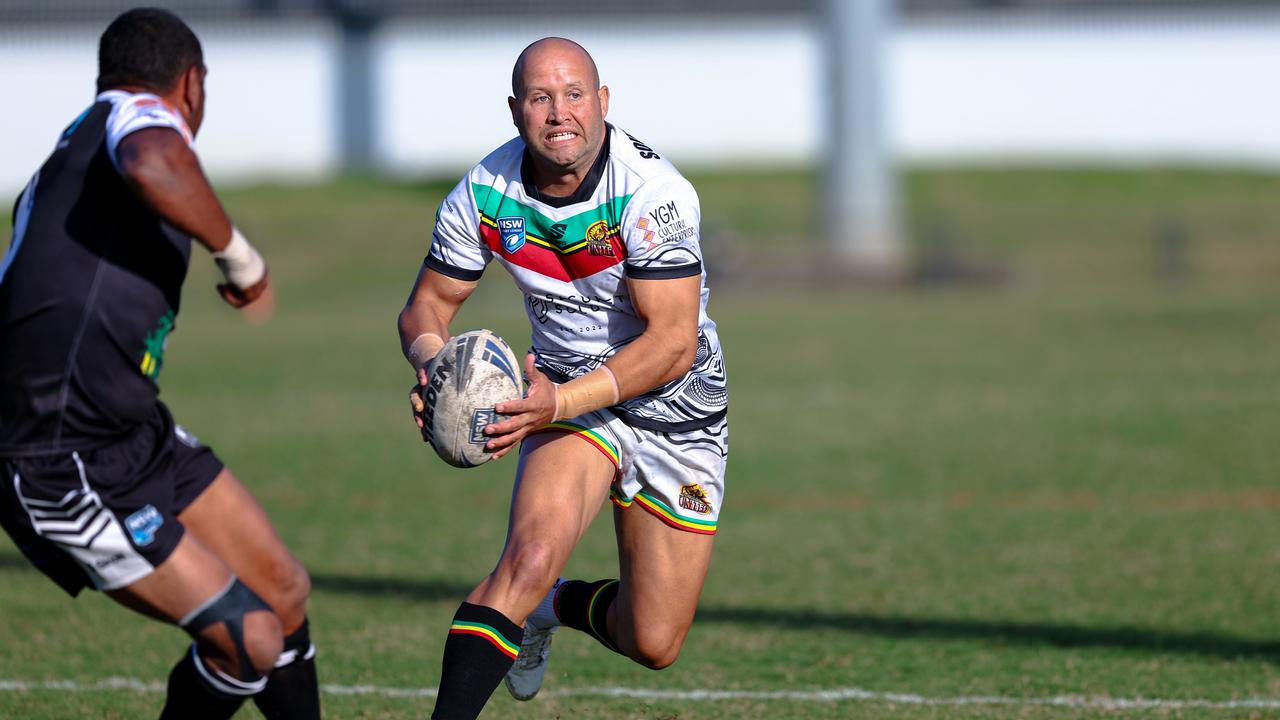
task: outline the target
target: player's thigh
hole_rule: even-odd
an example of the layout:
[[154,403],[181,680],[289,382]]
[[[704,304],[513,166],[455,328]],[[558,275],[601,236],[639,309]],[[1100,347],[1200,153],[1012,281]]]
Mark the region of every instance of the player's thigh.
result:
[[103,592],[118,603],[148,616],[176,624],[192,611],[223,590],[231,580],[231,571],[221,559],[189,534],[184,534],[166,560],[157,566],[152,573],[124,587]]
[[223,469],[214,481],[177,516],[187,531],[225,562],[235,574],[277,612],[287,633],[301,624],[310,587],[307,573],[279,536],[264,510],[247,489],[229,470]]
[[511,538],[561,537],[559,544],[575,545],[589,527],[603,505],[616,470],[615,466],[596,449],[573,434],[553,432],[536,434],[527,440],[521,452],[513,494],[510,522]]
[[522,447],[513,494],[506,542],[497,567],[469,597],[469,601],[493,607],[513,618],[522,618],[534,608],[565,566],[572,551],[601,509],[617,468],[599,451],[571,433],[545,432],[526,439]]
[[[226,592],[233,579],[232,571],[221,558],[189,533],[183,535],[169,557],[150,574],[122,588],[104,591],[117,603],[146,615],[183,626]],[[261,609],[252,609],[241,616],[243,634],[237,637],[225,623],[219,622],[198,628],[188,627],[201,639],[202,653],[224,672],[242,677],[248,670],[239,666],[241,650],[246,651],[259,670],[269,668],[281,649],[282,630],[279,619],[272,613]]]
[[648,628],[678,645],[682,641],[692,623],[711,560],[714,535],[690,532],[674,528],[636,505],[615,509],[615,525],[618,544],[621,582],[618,603],[619,621],[635,628]]

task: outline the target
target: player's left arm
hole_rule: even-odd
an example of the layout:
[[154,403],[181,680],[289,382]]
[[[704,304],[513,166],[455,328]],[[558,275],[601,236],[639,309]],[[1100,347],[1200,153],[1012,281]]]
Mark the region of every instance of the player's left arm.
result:
[[641,280],[632,278],[627,280],[633,306],[646,325],[641,335],[609,358],[601,368],[559,386],[535,367],[533,355],[526,357],[526,375],[530,380],[525,399],[497,404],[496,411],[513,417],[485,428],[493,437],[487,444],[497,458],[505,454],[526,436],[550,423],[616,404],[640,395],[683,376],[691,369],[696,355],[698,322],[700,310],[701,273],[682,278]]
[[211,252],[228,281],[217,288],[224,300],[234,307],[241,308],[256,300],[268,290],[269,282],[266,266],[260,255],[235,228],[209,183],[194,152],[181,134],[168,127],[148,127],[133,132],[121,139],[116,149],[116,157],[121,174],[134,193],[164,221],[192,237]]

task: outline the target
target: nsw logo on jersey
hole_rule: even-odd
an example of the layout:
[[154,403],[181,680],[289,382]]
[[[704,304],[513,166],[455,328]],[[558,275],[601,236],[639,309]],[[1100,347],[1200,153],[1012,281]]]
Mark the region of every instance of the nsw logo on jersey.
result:
[[497,219],[497,225],[501,235],[503,247],[508,253],[515,253],[526,243],[525,218],[518,216],[504,216]]

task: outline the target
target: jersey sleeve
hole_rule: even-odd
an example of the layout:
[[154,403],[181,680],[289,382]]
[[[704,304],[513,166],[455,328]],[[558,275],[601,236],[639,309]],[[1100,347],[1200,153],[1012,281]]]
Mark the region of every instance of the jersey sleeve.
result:
[[430,250],[425,260],[426,267],[451,277],[466,281],[479,280],[492,257],[492,253],[482,240],[479,231],[479,212],[470,188],[470,175],[467,175],[446,197],[437,211]]
[[691,184],[681,176],[650,180],[643,185],[632,198],[623,214],[621,233],[627,250],[626,275],[635,279],[670,279],[699,275],[702,271],[702,254],[699,235],[700,209],[698,198]]
[[158,97],[141,94],[116,103],[107,121],[106,132],[106,143],[108,154],[114,166],[119,169],[117,150],[119,144],[125,137],[144,128],[157,127],[168,127],[181,134],[189,147],[193,142],[193,136],[185,121],[174,109]]

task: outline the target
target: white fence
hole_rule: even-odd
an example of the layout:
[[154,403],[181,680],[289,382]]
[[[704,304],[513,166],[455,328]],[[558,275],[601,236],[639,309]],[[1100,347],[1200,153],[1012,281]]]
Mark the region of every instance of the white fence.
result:
[[[914,162],[1045,159],[1079,162],[1182,162],[1280,167],[1280,41],[1280,11],[1148,21],[1137,16],[993,21],[915,21],[895,27],[888,44],[888,119],[895,155]],[[822,154],[825,92],[817,30],[807,21],[662,22],[630,19],[611,23],[401,22],[383,25],[374,36],[376,157],[383,168],[413,174],[456,172],[514,134],[506,106],[511,64],[524,44],[548,34],[572,36],[592,51],[614,96],[609,118],[683,164],[755,164],[812,162]],[[325,23],[196,24],[205,46],[211,105],[197,145],[211,175],[220,180],[302,177],[332,171],[340,158],[337,122],[337,32]],[[0,194],[13,195],[45,157],[59,131],[92,99],[99,26],[60,26],[56,28],[0,27]]]

